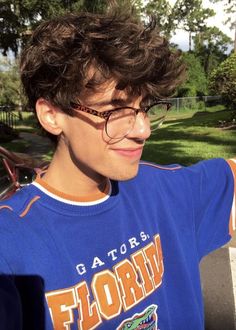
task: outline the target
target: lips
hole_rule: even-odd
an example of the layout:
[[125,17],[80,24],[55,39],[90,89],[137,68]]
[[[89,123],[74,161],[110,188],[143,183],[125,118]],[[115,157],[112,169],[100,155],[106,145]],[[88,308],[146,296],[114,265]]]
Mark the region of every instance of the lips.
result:
[[120,148],[112,149],[113,151],[119,155],[126,157],[133,158],[140,158],[142,154],[143,148],[144,147],[139,147],[137,148]]

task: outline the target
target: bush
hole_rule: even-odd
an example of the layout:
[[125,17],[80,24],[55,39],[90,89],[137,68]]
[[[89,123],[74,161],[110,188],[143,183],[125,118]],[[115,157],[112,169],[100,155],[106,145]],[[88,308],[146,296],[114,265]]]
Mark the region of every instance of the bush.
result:
[[183,56],[183,60],[186,64],[187,68],[187,78],[184,84],[183,84],[178,88],[177,93],[177,97],[194,97],[198,96],[207,95],[207,79],[203,68],[199,59],[192,53],[184,53]]
[[209,78],[209,89],[211,93],[218,95],[222,95],[222,98],[225,104],[232,108],[232,109],[236,107],[236,54],[233,54],[229,57],[216,68],[212,73]]

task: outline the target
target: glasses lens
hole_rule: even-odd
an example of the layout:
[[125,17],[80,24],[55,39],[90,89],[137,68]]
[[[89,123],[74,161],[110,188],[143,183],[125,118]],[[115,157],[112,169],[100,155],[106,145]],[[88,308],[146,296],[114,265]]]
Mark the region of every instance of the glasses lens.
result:
[[148,114],[150,121],[151,126],[151,130],[154,131],[160,127],[163,123],[166,117],[168,110],[169,106],[165,103],[161,104],[158,104],[154,105],[148,110]]
[[128,134],[132,129],[134,125],[136,115],[134,110],[129,108],[123,108],[116,111],[113,111],[110,115],[107,121],[106,126],[106,132],[109,137],[113,139],[118,139],[122,138]]

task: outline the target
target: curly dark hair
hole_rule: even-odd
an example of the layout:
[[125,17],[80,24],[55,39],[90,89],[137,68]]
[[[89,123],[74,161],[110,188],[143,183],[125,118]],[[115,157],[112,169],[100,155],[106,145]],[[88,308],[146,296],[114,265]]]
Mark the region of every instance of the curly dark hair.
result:
[[[100,84],[109,79],[117,81],[116,89],[126,89],[128,93],[139,95],[144,94],[153,97],[166,97],[171,94],[182,79],[184,68],[180,60],[179,54],[170,50],[167,40],[160,36],[154,20],[152,19],[146,25],[130,15],[118,14],[103,14],[82,13],[77,15],[69,14],[42,23],[34,32],[27,47],[22,52],[20,64],[21,76],[24,90],[28,98],[30,108],[34,109],[38,98],[42,97],[72,116],[71,104],[78,102],[81,93],[85,88],[95,90]],[[89,74],[93,67],[93,75]]]

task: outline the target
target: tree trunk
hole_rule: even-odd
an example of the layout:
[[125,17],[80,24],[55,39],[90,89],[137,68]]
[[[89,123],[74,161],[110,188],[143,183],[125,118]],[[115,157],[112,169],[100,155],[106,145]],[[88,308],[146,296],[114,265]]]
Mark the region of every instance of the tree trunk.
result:
[[234,27],[235,31],[234,42],[234,52],[236,55],[236,20],[235,23]]
[[192,35],[190,30],[189,33],[189,51],[193,50],[191,49],[192,47]]

